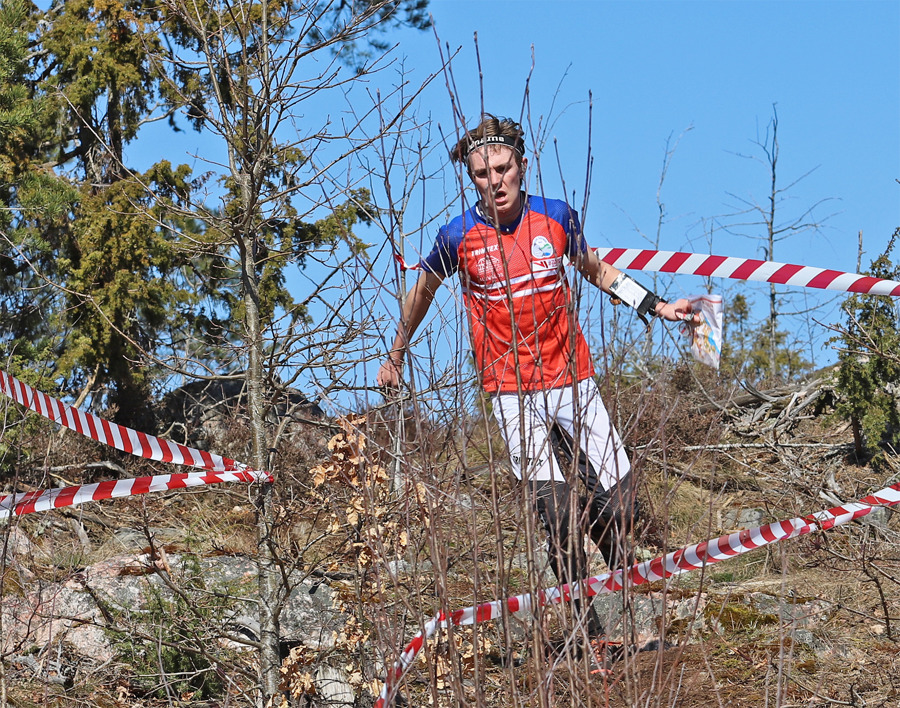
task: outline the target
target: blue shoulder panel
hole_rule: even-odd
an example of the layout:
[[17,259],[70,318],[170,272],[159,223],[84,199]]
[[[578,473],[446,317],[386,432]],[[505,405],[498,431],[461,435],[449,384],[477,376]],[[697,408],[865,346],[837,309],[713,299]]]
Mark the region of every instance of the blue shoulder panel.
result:
[[454,274],[458,270],[459,260],[459,249],[466,232],[476,223],[477,219],[473,209],[469,209],[463,214],[455,218],[448,224],[440,228],[434,245],[430,253],[421,260],[419,265],[425,271],[444,277]]

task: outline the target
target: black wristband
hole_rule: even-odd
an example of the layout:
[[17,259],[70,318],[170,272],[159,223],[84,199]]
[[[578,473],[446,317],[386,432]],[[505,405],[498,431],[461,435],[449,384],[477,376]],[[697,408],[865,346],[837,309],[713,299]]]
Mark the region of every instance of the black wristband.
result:
[[666,303],[667,301],[648,291],[643,300],[636,309],[639,316],[645,317],[649,314],[651,316],[657,316],[656,307],[659,303]]

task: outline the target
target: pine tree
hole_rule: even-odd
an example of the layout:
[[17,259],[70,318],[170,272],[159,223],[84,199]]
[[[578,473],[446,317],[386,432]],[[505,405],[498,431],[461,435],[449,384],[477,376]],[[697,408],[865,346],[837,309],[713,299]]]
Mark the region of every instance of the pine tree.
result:
[[35,32],[36,18],[31,5],[23,0],[0,0],[0,356],[14,373],[27,378],[48,367],[60,345],[61,331],[59,312],[63,310],[61,292],[44,288],[45,278],[52,278],[58,270],[55,255],[71,209],[77,200],[77,192],[69,182],[53,173],[54,149],[58,144],[53,135],[58,114],[53,103],[33,90],[29,37]]
[[[117,420],[147,430],[142,408],[157,377],[170,375],[244,378],[250,437],[250,466],[271,470],[274,434],[265,417],[285,368],[301,369],[295,349],[315,351],[308,358],[325,369],[363,326],[334,306],[332,319],[320,327],[308,327],[306,303],[286,288],[285,268],[311,258],[327,260],[334,274],[343,268],[330,246],[340,244],[353,255],[363,248],[352,228],[377,214],[368,192],[353,178],[339,182],[330,171],[335,164],[350,174],[350,159],[359,149],[353,129],[335,128],[327,117],[298,129],[308,98],[330,89],[340,98],[347,86],[377,69],[385,30],[401,25],[426,28],[426,0],[365,0],[361,2],[252,2],[243,4],[173,1],[162,6],[137,0],[59,0],[44,12],[27,3],[4,24],[28,39],[0,48],[13,61],[0,69],[0,95],[9,94],[6,104],[32,103],[36,115],[13,117],[27,141],[0,140],[0,166],[14,165],[0,183],[9,220],[1,267],[39,284],[48,301],[38,326],[48,327],[53,351],[29,354],[61,387],[118,407]],[[257,502],[260,633],[259,704],[278,693],[278,614],[289,591],[285,567],[300,560],[279,547],[268,485],[262,485]],[[225,159],[207,163],[202,174],[164,160],[141,172],[126,164],[127,146],[140,139],[141,127],[151,120],[168,120],[174,128],[192,127],[218,143]],[[53,211],[30,186],[44,180],[56,185],[64,200]],[[332,145],[340,145],[321,165],[318,157]],[[14,290],[1,290],[4,303],[13,304]],[[401,116],[408,106],[405,98],[397,106]]]
[[[875,295],[853,295],[844,303],[843,308],[847,315],[846,324],[832,341],[841,344],[836,385],[837,401],[835,414],[850,422],[853,430],[857,456],[877,455],[884,444],[896,450],[900,447],[900,331],[897,324],[900,311],[895,298]],[[892,263],[890,255],[900,236],[900,227],[894,233],[885,251],[873,261],[866,275],[895,280],[900,279],[900,268]]]
[[[51,380],[68,392],[80,392],[78,404],[94,393],[94,404],[115,404],[117,421],[138,425],[153,381],[171,370],[185,376],[198,372],[231,373],[248,369],[240,354],[250,306],[258,310],[258,332],[286,313],[291,321],[301,323],[307,311],[285,288],[284,269],[324,244],[352,240],[352,225],[375,214],[366,190],[353,188],[323,199],[329,213],[310,218],[297,212],[293,197],[304,188],[321,191],[316,170],[307,170],[309,157],[297,140],[275,135],[310,89],[298,67],[298,58],[324,51],[362,76],[385,31],[400,24],[426,28],[426,0],[372,0],[362,3],[255,3],[233,18],[229,6],[212,3],[174,4],[165,11],[143,0],[60,0],[43,12],[24,0],[0,0],[0,223],[5,239],[0,245],[0,317],[0,356],[16,356],[25,367],[47,370]],[[145,123],[164,120],[177,130],[188,126],[223,138],[229,154],[228,169],[194,176],[188,167],[163,161],[141,174],[126,165],[126,147],[138,139]],[[206,203],[208,192],[225,189],[219,204]],[[312,76],[312,84],[340,85],[335,83]]]

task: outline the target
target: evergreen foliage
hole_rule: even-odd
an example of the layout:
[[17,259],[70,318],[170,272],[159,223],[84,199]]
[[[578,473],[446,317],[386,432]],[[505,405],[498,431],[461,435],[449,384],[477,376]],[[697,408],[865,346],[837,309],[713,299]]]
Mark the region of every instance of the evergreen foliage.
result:
[[812,364],[805,358],[787,330],[776,329],[772,348],[771,324],[768,320],[754,324],[751,320],[751,304],[745,295],[738,293],[729,302],[727,308],[727,328],[724,338],[721,372],[729,376],[734,376],[754,382],[767,381],[772,384],[792,381],[812,370]]
[[[322,287],[365,247],[352,230],[379,213],[350,160],[373,141],[357,123],[344,126],[306,104],[329,93],[344,101],[347,88],[381,67],[384,32],[399,25],[427,28],[426,0],[364,0],[360,2],[285,0],[239,4],[216,0],[154,4],[139,0],[56,0],[45,11],[24,0],[0,0],[0,266],[0,360],[15,360],[43,390],[76,396],[75,405],[109,406],[115,421],[150,432],[154,389],[190,377],[243,379],[250,466],[271,470],[274,432],[266,414],[279,394],[281,372],[314,369],[332,382],[341,379],[335,360],[362,356],[346,349],[369,325],[345,308],[359,295],[353,282],[327,302]],[[288,590],[282,555],[277,564],[271,485],[261,485],[254,504],[258,547],[259,619],[258,704],[278,693],[278,616]],[[189,127],[203,133],[204,152],[188,166],[165,159],[139,167],[128,163],[129,147],[142,139],[144,125],[166,121],[174,132]],[[303,294],[288,291],[285,272],[313,260],[327,272]],[[164,670],[213,677],[196,653],[164,652]],[[307,306],[316,297],[328,310],[327,323],[311,323]],[[397,112],[375,131],[394,130],[410,103],[398,99]],[[218,689],[201,682],[178,687],[205,695]],[[377,118],[385,117],[384,105],[375,105]]]
[[106,629],[121,656],[131,667],[135,683],[148,694],[158,699],[166,699],[173,695],[196,702],[225,696],[227,682],[220,664],[233,659],[237,650],[211,646],[218,629],[233,610],[229,601],[234,595],[232,587],[210,587],[196,556],[186,553],[180,557],[179,564],[168,579],[179,589],[175,594],[163,584],[148,579],[144,591],[146,595],[146,610],[141,613],[129,612],[130,608],[118,608],[110,603],[105,609],[117,622]]
[[[428,27],[427,0],[368,0],[362,3],[301,2],[252,3],[236,15],[223,3],[173,4],[165,9],[143,0],[57,0],[44,11],[25,0],[0,0],[0,357],[18,376],[40,376],[43,386],[114,408],[118,422],[143,427],[150,424],[145,408],[159,383],[172,373],[231,373],[248,368],[239,351],[246,341],[246,260],[259,283],[253,286],[263,330],[282,317],[294,324],[307,321],[306,302],[294,298],[285,286],[285,269],[294,264],[302,268],[311,251],[344,243],[352,250],[361,248],[351,229],[378,213],[366,189],[338,187],[328,195],[307,148],[342,136],[326,136],[313,126],[313,139],[300,138],[293,119],[305,97],[343,83],[302,60],[325,49],[335,63],[361,73],[383,47],[383,34],[394,26]],[[201,174],[165,159],[140,172],[127,164],[128,146],[140,140],[143,126],[166,120],[174,132],[189,127],[223,139],[228,161]],[[297,197],[305,190],[316,193],[313,209],[298,208]]]
[[[835,409],[836,415],[851,422],[858,454],[878,455],[883,444],[896,450],[900,448],[900,335],[898,320],[900,313],[895,297],[859,294],[849,297],[842,307],[847,315],[846,324],[832,341],[840,343],[839,366],[836,382],[837,403]],[[873,261],[866,275],[893,280],[900,280],[900,267],[891,262],[890,255],[900,236],[900,227],[894,233],[885,251]]]

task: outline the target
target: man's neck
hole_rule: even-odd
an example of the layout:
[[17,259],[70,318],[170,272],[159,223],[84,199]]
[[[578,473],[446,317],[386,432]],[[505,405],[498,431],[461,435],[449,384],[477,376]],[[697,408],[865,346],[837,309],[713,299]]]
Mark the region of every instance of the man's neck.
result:
[[487,222],[498,227],[503,230],[507,230],[517,225],[524,211],[526,203],[526,196],[524,192],[520,192],[517,202],[517,208],[509,215],[505,216],[495,215],[494,209],[486,206],[483,200],[479,201],[479,208]]

